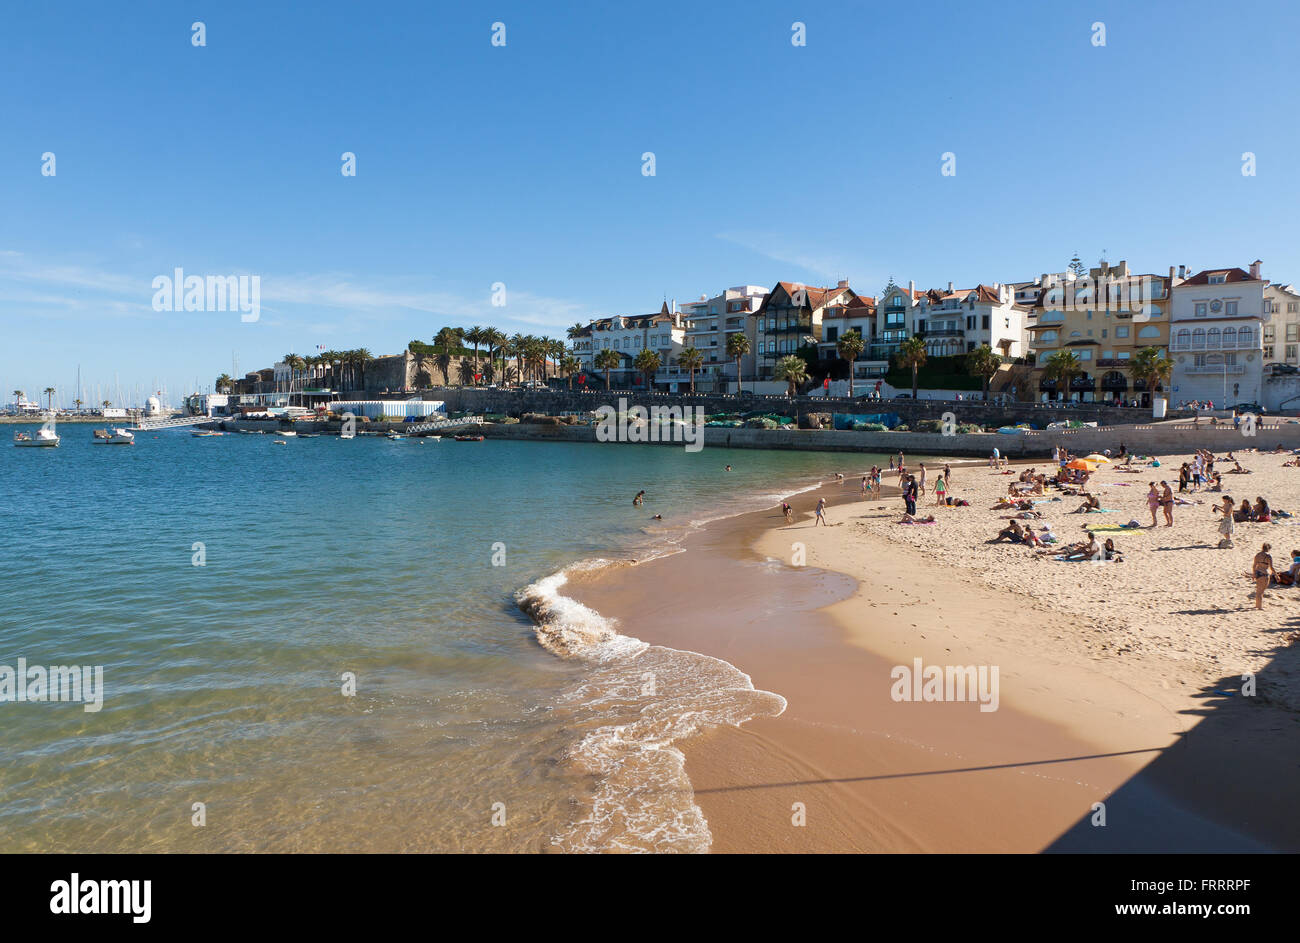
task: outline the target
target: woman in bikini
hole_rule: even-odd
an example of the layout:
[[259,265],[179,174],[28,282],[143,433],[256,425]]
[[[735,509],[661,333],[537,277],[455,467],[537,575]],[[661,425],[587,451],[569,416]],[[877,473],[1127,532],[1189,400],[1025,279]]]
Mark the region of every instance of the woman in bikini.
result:
[[1160,504],[1163,509],[1167,527],[1173,527],[1173,514],[1174,498],[1172,490],[1167,481],[1162,481],[1161,484],[1163,491],[1160,498]]
[[1151,527],[1157,527],[1157,511],[1161,502],[1161,496],[1157,489],[1155,482],[1151,482],[1147,498],[1148,507],[1151,514],[1152,522]]
[[1270,577],[1276,576],[1270,552],[1271,545],[1264,542],[1260,552],[1255,555],[1252,565],[1252,571],[1255,582],[1255,607],[1258,611],[1263,608],[1263,598],[1270,581]]

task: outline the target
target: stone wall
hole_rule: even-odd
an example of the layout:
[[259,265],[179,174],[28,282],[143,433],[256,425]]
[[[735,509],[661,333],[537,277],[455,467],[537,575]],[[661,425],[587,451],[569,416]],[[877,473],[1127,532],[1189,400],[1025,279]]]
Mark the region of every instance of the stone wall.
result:
[[941,419],[944,412],[953,411],[957,422],[984,425],[1013,425],[1025,422],[1042,427],[1050,422],[1068,419],[1112,425],[1151,423],[1151,409],[1133,409],[1094,405],[1066,408],[1023,403],[1007,406],[985,405],[981,402],[886,400],[874,403],[845,397],[801,397],[793,401],[783,396],[742,396],[714,394],[682,394],[611,391],[570,392],[562,389],[543,391],[494,390],[479,388],[447,387],[422,392],[425,399],[445,400],[448,411],[521,416],[525,413],[584,413],[605,405],[617,406],[621,398],[630,406],[702,406],[706,414],[763,411],[794,417],[810,412],[897,413],[909,425],[920,419]]

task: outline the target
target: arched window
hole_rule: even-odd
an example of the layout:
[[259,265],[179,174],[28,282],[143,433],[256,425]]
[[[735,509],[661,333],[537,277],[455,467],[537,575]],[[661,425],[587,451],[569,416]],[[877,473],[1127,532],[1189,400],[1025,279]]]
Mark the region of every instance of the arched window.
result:
[[1216,327],[1207,330],[1207,349],[1220,349],[1220,330]]
[[1040,341],[1044,343],[1053,343],[1057,341],[1059,335],[1057,331],[1053,330],[1041,332]]
[[1237,347],[1237,333],[1235,327],[1226,327],[1223,331],[1223,348],[1230,349]]
[[[1160,328],[1149,325],[1140,329],[1138,333],[1138,338],[1145,338],[1158,337],[1160,334]],[[1186,338],[1180,336],[1180,343],[1186,344]],[[1184,329],[1179,335],[1186,335],[1188,332]]]
[[1249,348],[1253,346],[1253,332],[1251,328],[1247,327],[1243,327],[1238,330],[1237,335],[1237,344],[1238,348]]
[[1205,343],[1205,329],[1199,327],[1193,330],[1192,337],[1192,345],[1193,349],[1204,349]]
[[[1191,335],[1189,329],[1182,329],[1177,332],[1176,343],[1176,347],[1185,349],[1190,346]],[[1138,336],[1143,336],[1140,331]]]

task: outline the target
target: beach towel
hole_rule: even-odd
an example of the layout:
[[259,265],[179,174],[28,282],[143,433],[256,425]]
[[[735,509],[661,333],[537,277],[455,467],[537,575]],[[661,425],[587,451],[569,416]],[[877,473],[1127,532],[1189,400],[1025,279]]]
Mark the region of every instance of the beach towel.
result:
[[1072,558],[1064,555],[1057,555],[1052,558],[1060,562],[1114,562],[1099,557],[1095,559],[1091,557]]
[[1118,532],[1133,529],[1129,524],[1105,524],[1103,525],[1097,525],[1087,526],[1086,528],[1090,533],[1109,532]]

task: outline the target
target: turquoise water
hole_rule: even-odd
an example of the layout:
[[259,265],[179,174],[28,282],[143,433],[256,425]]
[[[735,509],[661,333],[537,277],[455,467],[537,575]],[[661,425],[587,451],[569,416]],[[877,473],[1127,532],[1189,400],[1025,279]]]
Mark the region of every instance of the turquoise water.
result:
[[[6,521],[0,601],[0,664],[103,666],[105,704],[94,714],[73,703],[0,702],[0,851],[702,850],[708,830],[663,745],[703,722],[733,722],[782,708],[778,697],[749,689],[746,676],[722,662],[645,646],[563,598],[557,572],[579,560],[638,558],[668,549],[691,523],[774,502],[787,489],[883,460],[879,457],[603,444],[297,439],[280,446],[263,434],[194,438],[185,430],[140,434],[135,447],[92,446],[90,425],[64,425],[59,449],[0,448],[0,494]],[[636,686],[648,671],[674,679],[672,704]],[[660,802],[629,797],[658,776],[673,798]],[[544,625],[542,634],[514,598],[526,586],[528,607]],[[356,675],[356,696],[343,695],[344,672]],[[643,509],[630,506],[641,487],[649,492]],[[195,543],[203,543],[204,565],[195,567]]]

